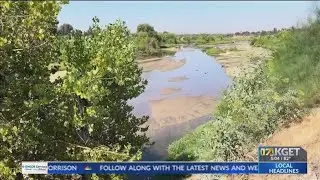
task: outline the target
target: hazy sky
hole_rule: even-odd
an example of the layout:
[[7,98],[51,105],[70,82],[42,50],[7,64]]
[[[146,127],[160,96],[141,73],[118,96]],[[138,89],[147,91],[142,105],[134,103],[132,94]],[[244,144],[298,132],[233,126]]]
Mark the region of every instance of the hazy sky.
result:
[[119,1],[115,2],[105,1],[71,1],[69,4],[64,6],[61,11],[58,18],[61,23],[70,23],[75,28],[83,30],[87,30],[92,21],[93,16],[97,16],[102,24],[106,24],[114,22],[118,18],[125,21],[130,30],[135,31],[138,24],[147,23],[155,27],[156,31],[166,31],[178,33],[224,33],[240,31],[252,31],[277,28],[288,27],[295,25],[300,21],[304,21],[311,12],[313,3],[309,1],[285,1],[281,2],[277,1],[266,1],[262,2],[258,1],[254,2],[226,1],[220,2],[216,1],[208,2],[195,1],[191,2],[186,1],[166,2],[129,2]]

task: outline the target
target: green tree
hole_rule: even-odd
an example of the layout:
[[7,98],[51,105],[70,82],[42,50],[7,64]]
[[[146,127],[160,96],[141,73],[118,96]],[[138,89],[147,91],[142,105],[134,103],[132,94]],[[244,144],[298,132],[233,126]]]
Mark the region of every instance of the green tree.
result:
[[203,34],[200,34],[196,36],[196,38],[195,43],[198,44],[205,44],[206,42],[206,40]]
[[146,24],[139,24],[137,27],[137,33],[141,32],[145,32],[151,37],[152,37],[156,36],[157,32],[155,31],[153,26],[150,25],[145,23]]
[[67,35],[71,33],[74,29],[72,25],[66,23],[64,24],[63,24],[59,27],[58,32],[58,34],[63,35]]
[[137,46],[139,53],[144,53],[148,54],[147,49],[148,49],[149,37],[147,33],[143,32],[139,32],[138,34],[137,32],[135,39],[137,42]]
[[263,30],[261,31],[261,35],[267,35],[267,32]]
[[178,40],[177,41],[177,37],[174,33],[170,33],[165,31],[166,32],[164,32],[160,34],[162,43],[167,44],[177,44]]
[[98,26],[98,19],[95,18],[92,30],[92,36],[84,36],[80,34],[71,37],[61,45],[62,52],[61,57],[61,61],[65,64],[68,74],[64,79],[62,85],[62,91],[75,98],[78,108],[73,120],[78,129],[85,129],[87,135],[88,141],[82,140],[83,145],[89,146],[93,148],[103,145],[110,148],[120,145],[121,149],[128,145],[132,146],[131,152],[135,154],[149,140],[144,133],[147,129],[141,126],[147,121],[147,117],[137,118],[131,112],[133,108],[127,104],[127,100],[134,98],[143,92],[147,82],[141,78],[142,70],[138,68],[135,58],[135,47],[129,31],[123,22],[119,21],[104,28]]
[[61,150],[65,149],[56,142],[53,137],[65,139],[59,131],[64,131],[63,126],[57,126],[56,122],[66,114],[59,114],[57,109],[53,108],[59,101],[59,97],[55,96],[54,87],[49,80],[50,75],[47,67],[55,56],[54,45],[54,41],[57,24],[57,17],[60,7],[60,3],[50,1],[46,2],[0,2],[0,22],[1,26],[0,37],[0,73],[1,77],[0,100],[0,179],[12,179],[12,174],[20,168],[19,163],[24,160],[64,159]]
[[[2,31],[0,31],[0,158],[0,179],[12,179],[15,172],[19,171],[21,161],[57,161],[70,160],[106,161],[138,160],[141,154],[140,149],[148,140],[144,132],[148,129],[142,125],[147,121],[147,117],[137,118],[131,112],[133,108],[127,104],[127,100],[138,96],[144,89],[146,82],[141,79],[141,71],[134,60],[134,47],[128,30],[122,22],[117,22],[105,28],[100,27],[95,19],[92,36],[85,36],[81,33],[74,33],[69,36],[61,37],[56,37],[57,17],[61,3],[50,1],[46,2],[0,2],[0,22]],[[67,67],[67,76],[52,83],[49,80],[50,74],[47,66],[58,59]]]
[[153,27],[148,24],[139,24],[137,28],[136,39],[137,45],[138,43],[138,48],[139,54],[145,56],[149,56],[157,54],[160,52],[160,44],[161,38],[158,34],[154,29],[154,27]]
[[182,40],[185,40],[187,44],[190,44],[191,42],[191,37],[190,36],[186,36],[182,38],[184,39]]
[[160,48],[159,42],[155,37],[151,37],[148,41],[147,52],[150,54],[154,54],[158,52]]
[[277,33],[278,32],[277,28],[273,28],[273,33]]
[[73,30],[73,33],[78,34],[82,34],[84,32],[80,31],[82,30],[77,29]]
[[92,27],[90,26],[87,31],[84,31],[84,35],[92,35]]

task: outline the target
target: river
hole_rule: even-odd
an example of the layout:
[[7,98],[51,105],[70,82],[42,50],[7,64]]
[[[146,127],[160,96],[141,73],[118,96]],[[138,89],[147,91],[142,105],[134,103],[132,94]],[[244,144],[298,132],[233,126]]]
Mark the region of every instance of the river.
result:
[[[214,105],[221,95],[231,82],[231,80],[225,73],[221,66],[210,56],[197,49],[187,48],[179,50],[172,59],[173,61],[185,59],[185,64],[177,69],[163,72],[156,70],[147,73],[143,73],[143,77],[149,81],[146,87],[145,92],[130,102],[134,107],[134,114],[138,116],[145,115],[149,115],[150,117],[148,124],[150,126],[147,134],[154,143],[151,147],[145,148],[142,160],[147,161],[152,160],[165,160],[167,153],[167,148],[170,143],[176,140],[200,125],[210,120]],[[168,88],[176,90],[170,93],[163,93],[163,90]]]

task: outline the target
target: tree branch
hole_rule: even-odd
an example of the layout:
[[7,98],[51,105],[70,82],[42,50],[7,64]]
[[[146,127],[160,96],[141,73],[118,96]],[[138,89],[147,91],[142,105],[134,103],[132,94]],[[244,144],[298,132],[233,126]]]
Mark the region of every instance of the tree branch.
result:
[[0,114],[1,116],[4,121],[6,122],[7,119],[6,118],[1,112]]
[[[10,124],[17,120],[22,118],[27,115],[33,111],[37,109],[38,108],[33,108],[35,109],[31,109],[25,112],[21,115],[13,120],[7,123],[8,124]],[[50,105],[52,103],[56,100],[58,99],[56,98],[53,99],[49,102],[46,104],[44,105]]]
[[[25,47],[21,48],[17,48],[11,50],[13,51],[20,51],[29,50],[33,50],[41,47],[48,43],[48,41],[45,42],[39,45],[27,48]],[[4,50],[0,50],[0,52],[4,52]]]
[[[53,141],[59,142],[73,146],[83,149],[85,149],[92,150],[93,148],[88,147],[80,145],[67,142],[66,142],[62,140],[60,140],[54,139]],[[107,150],[103,150],[103,151],[108,153],[111,154],[118,155],[126,157],[130,157],[129,155],[122,153],[115,152]],[[106,146],[102,146],[102,145],[95,148],[105,147]]]

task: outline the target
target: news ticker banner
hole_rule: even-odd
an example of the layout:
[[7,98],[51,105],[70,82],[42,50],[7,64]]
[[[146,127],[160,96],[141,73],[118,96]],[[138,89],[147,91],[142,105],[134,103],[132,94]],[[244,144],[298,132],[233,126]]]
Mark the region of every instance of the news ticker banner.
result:
[[285,163],[275,162],[269,163],[247,162],[121,162],[117,163],[103,162],[23,162],[22,169],[22,174],[145,174],[149,175],[156,174],[303,174],[307,173],[307,163]]
[[189,162],[160,161],[114,162],[22,162],[22,173],[25,174],[143,174],[147,175],[162,174],[307,174],[307,152],[300,147],[259,147],[259,162]]

